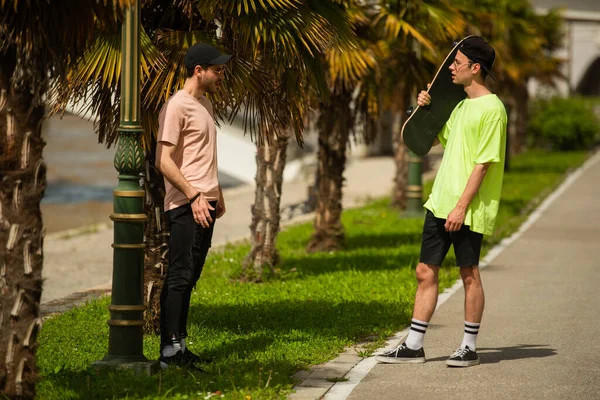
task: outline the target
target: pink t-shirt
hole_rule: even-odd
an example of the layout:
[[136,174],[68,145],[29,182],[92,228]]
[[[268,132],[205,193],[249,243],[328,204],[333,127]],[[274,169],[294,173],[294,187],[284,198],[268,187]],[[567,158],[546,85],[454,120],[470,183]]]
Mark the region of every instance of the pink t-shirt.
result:
[[[187,181],[194,187],[204,194],[208,200],[218,200],[219,194],[219,187],[217,171],[217,148],[216,127],[214,122],[212,104],[205,96],[199,99],[180,89],[163,106],[160,112],[159,121],[158,141],[171,143],[176,146],[173,156],[174,161]],[[188,198],[165,179],[166,194],[164,201],[164,209],[167,211],[188,203]]]

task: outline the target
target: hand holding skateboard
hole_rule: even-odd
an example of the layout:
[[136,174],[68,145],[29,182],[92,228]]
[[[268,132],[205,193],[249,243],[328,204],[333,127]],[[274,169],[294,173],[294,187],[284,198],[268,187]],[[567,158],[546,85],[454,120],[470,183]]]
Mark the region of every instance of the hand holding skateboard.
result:
[[[421,107],[428,106],[431,102],[431,97],[427,91],[421,91],[418,96],[417,101],[417,105]],[[431,84],[427,84],[427,87],[428,91],[431,86]]]
[[[452,74],[449,68],[453,62],[461,42],[455,44],[455,45],[438,69],[436,74],[428,86],[427,91],[420,91],[417,100],[418,107],[412,111],[403,125],[401,134],[405,144],[416,156],[423,156],[428,153],[455,107],[461,101],[467,96],[463,86],[455,84],[452,79]],[[435,103],[431,102],[432,97],[436,98]]]

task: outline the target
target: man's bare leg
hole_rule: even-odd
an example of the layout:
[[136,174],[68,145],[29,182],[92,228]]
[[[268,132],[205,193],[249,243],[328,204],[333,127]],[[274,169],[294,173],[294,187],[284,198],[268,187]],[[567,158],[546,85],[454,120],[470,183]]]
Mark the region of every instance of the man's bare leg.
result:
[[438,297],[438,275],[440,267],[436,266],[419,263],[416,268],[416,275],[418,286],[416,291],[413,318],[423,321],[429,322],[435,310]]
[[437,304],[438,292],[438,278],[439,266],[428,265],[423,263],[419,263],[416,269],[417,287],[413,317],[411,324],[411,329],[408,337],[404,343],[396,348],[377,357],[377,361],[385,363],[423,363],[426,361],[423,346],[423,338],[429,322]]
[[460,272],[465,291],[465,304],[464,302],[465,313],[464,337],[460,346],[449,358],[446,362],[447,365],[455,367],[468,367],[480,364],[480,360],[476,352],[476,341],[485,304],[485,298],[478,266],[461,267]]
[[481,321],[485,303],[485,299],[479,268],[477,265],[472,267],[464,267],[460,268],[461,278],[462,278],[465,292],[465,320],[471,322],[479,324]]
[[465,323],[463,340],[460,347],[464,349],[468,346],[471,350],[476,351],[476,341],[479,330],[485,303],[485,298],[480,273],[477,265],[472,267],[462,267],[460,271],[463,282],[465,293],[465,301],[464,305],[465,313]]
[[438,280],[439,266],[435,266],[422,263],[419,263],[416,268],[417,287],[413,315],[410,332],[406,340],[406,345],[411,349],[416,350],[423,347],[423,339],[430,320],[435,310],[438,297]]

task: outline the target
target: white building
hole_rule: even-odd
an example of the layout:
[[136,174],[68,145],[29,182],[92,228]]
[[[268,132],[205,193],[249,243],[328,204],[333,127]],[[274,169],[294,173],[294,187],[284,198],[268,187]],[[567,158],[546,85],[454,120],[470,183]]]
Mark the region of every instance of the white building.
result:
[[565,36],[564,48],[555,55],[567,59],[563,71],[568,81],[559,83],[559,90],[563,95],[576,94],[591,96],[600,96],[600,0],[529,0],[538,13],[545,13],[550,9],[559,7],[563,9]]

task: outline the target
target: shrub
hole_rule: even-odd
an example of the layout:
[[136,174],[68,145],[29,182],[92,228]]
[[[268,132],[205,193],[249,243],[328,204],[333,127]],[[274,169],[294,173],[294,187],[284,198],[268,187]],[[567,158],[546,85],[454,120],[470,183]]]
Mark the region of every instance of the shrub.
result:
[[548,99],[540,99],[532,102],[529,129],[532,147],[549,147],[562,151],[582,149],[587,149],[597,141],[600,130],[600,118],[595,114],[593,106],[594,102],[588,99],[572,97],[568,98],[555,97]]

